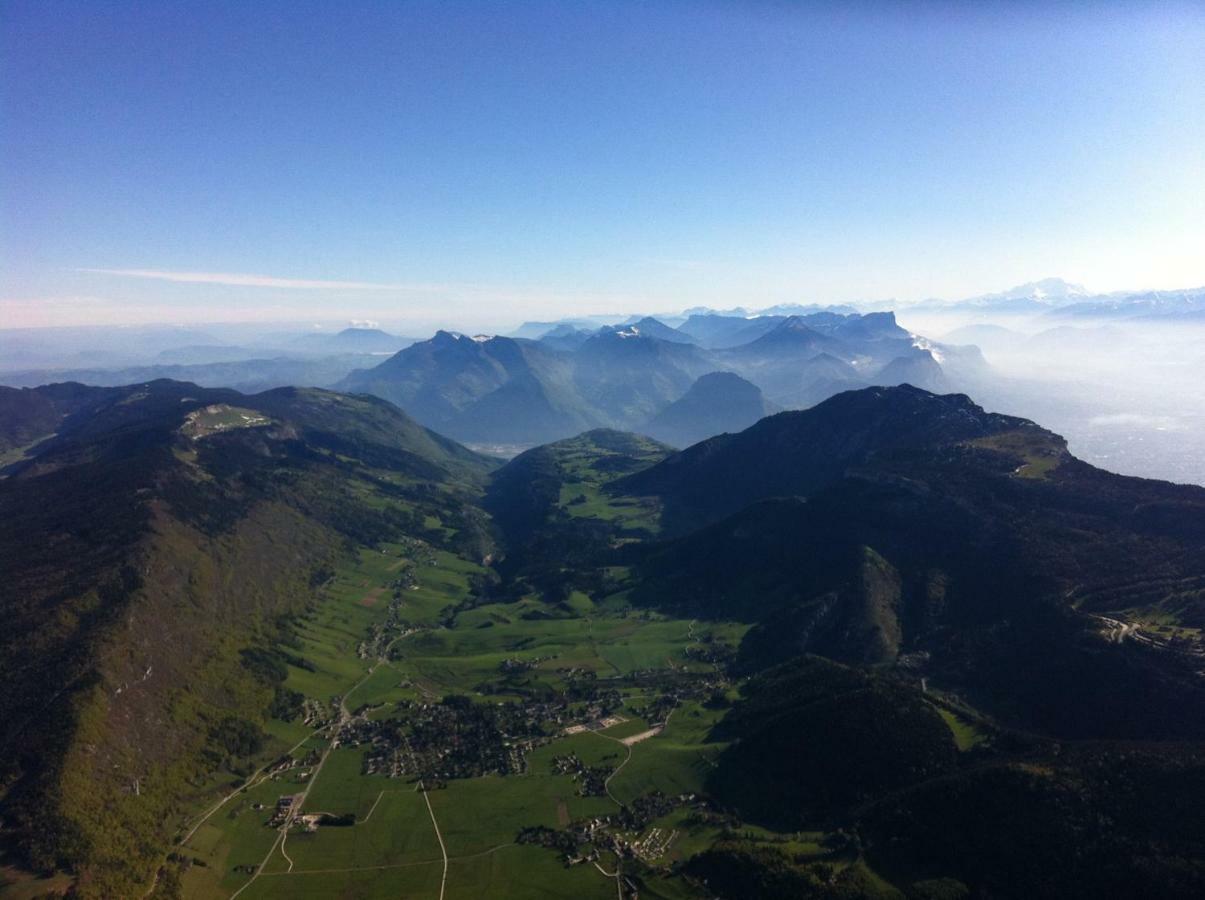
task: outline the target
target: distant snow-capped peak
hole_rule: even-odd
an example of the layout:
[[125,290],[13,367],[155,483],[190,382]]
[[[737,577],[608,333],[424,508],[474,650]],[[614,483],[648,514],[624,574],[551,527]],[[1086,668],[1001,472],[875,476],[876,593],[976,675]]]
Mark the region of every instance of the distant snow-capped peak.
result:
[[1062,278],[1051,277],[1017,286],[1002,292],[984,295],[972,299],[979,302],[991,302],[1021,300],[1033,300],[1049,305],[1058,305],[1065,302],[1073,302],[1092,294],[1084,286],[1068,282]]

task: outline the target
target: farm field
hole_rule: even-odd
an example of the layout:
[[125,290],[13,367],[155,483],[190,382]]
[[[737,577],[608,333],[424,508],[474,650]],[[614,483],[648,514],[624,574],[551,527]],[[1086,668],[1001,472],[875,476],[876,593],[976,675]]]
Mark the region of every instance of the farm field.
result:
[[[467,604],[482,567],[417,541],[364,549],[335,571],[282,650],[289,660],[285,687],[305,697],[305,720],[274,721],[268,729],[271,769],[259,770],[189,822],[177,853],[192,860],[180,880],[185,898],[386,897],[615,897],[618,860],[598,834],[592,860],[568,866],[560,852],[522,835],[562,830],[613,816],[651,791],[673,798],[698,794],[722,746],[707,735],[723,712],[704,707],[700,685],[715,677],[716,667],[688,651],[702,636],[695,623],[630,609],[620,597],[594,599],[578,591],[567,605],[554,609],[532,597],[509,603]],[[425,715],[444,715],[463,701],[473,710],[503,709],[526,718],[529,737],[499,751],[509,759],[444,778],[436,761],[463,741],[459,719],[430,735],[421,728]],[[746,626],[711,622],[705,631],[708,643],[737,644]],[[657,878],[667,896],[692,895],[683,882],[664,873]],[[379,746],[397,741],[390,764],[405,770],[385,771]],[[640,841],[644,828],[625,830],[625,840]],[[682,857],[667,845],[661,864]]]

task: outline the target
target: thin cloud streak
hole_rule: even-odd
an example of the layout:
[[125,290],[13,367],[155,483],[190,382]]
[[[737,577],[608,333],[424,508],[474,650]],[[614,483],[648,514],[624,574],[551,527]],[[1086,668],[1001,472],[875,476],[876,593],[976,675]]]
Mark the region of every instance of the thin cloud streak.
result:
[[229,286],[319,290],[387,291],[396,292],[436,292],[448,290],[449,285],[413,283],[387,283],[290,278],[244,273],[205,272],[132,269],[79,268],[79,272],[112,276],[193,284],[213,284]]

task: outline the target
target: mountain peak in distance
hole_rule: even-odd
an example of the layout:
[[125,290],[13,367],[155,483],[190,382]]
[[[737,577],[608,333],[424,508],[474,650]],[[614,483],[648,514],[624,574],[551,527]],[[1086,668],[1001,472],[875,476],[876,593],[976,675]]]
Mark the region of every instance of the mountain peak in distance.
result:
[[742,431],[763,417],[779,410],[777,406],[766,399],[759,387],[734,373],[723,370],[703,375],[695,381],[684,395],[651,418],[642,430],[656,439],[675,446],[686,447],[714,434]]

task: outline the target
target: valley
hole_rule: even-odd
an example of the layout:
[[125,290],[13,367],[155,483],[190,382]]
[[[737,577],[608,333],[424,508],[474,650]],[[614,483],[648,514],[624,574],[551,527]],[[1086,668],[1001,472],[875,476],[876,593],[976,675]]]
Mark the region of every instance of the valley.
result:
[[[469,601],[468,577],[482,570],[473,563],[417,545],[364,549],[324,587],[312,621],[303,622],[291,651],[313,666],[291,666],[284,688],[301,692],[318,713],[307,721],[271,723],[270,762],[188,824],[172,855],[186,862],[179,882],[183,897],[397,896],[564,895],[615,897],[614,872],[626,866],[611,843],[631,851],[645,876],[682,858],[678,843],[696,843],[724,829],[683,823],[693,813],[712,811],[699,799],[709,769],[724,745],[707,738],[723,710],[705,705],[713,693],[731,691],[729,678],[698,651],[719,641],[732,647],[746,627],[712,622],[704,629],[689,622],[640,612],[614,600],[571,599],[572,612],[534,600],[473,606],[449,620],[448,610]],[[514,708],[526,721],[525,733],[442,730],[434,745],[395,769],[367,774],[382,742],[378,725],[415,719],[453,698]],[[557,847],[540,846],[548,833],[574,826],[590,830],[590,839],[573,848],[583,861],[567,868]],[[658,793],[665,808],[621,824],[594,825]],[[456,777],[446,777],[447,760],[461,740],[489,745],[458,748],[469,760]],[[364,656],[364,635],[374,634],[380,655]],[[488,754],[499,740],[506,749],[501,767]],[[283,817],[278,811],[282,798],[294,798]],[[327,825],[319,816],[352,818]],[[400,590],[398,572],[413,573]]]
[[[67,885],[75,897],[214,898],[697,897],[916,898],[1098,894],[1112,885],[1156,884],[1165,896],[1190,896],[1204,883],[1205,821],[1185,812],[1205,768],[1205,686],[1198,670],[1205,491],[1104,473],[1073,458],[1062,438],[1029,421],[987,412],[968,398],[901,386],[844,392],[809,410],[780,413],[681,451],[647,437],[601,428],[530,449],[505,462],[473,453],[375,398],[293,388],[249,396],[165,381],[89,393],[55,390],[56,403],[80,404],[0,479],[8,581],[2,598],[17,635],[5,644],[7,745],[5,897],[30,898]],[[20,400],[44,418],[43,395]]]

